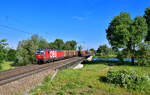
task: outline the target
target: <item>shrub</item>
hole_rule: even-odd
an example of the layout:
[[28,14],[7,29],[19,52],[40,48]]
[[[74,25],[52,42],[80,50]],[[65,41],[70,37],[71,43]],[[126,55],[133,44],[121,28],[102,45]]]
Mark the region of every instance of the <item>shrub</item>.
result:
[[117,85],[120,85],[118,86],[123,87],[136,90],[141,90],[146,89],[146,84],[147,86],[149,79],[148,81],[148,77],[139,74],[134,71],[124,70],[115,71],[111,70],[112,71],[108,71],[107,76],[106,78],[107,82]]

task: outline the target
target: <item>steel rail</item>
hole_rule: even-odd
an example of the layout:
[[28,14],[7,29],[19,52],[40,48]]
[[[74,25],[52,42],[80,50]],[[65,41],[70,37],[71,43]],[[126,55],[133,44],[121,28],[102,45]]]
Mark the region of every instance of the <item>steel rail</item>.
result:
[[[83,60],[84,59],[86,58],[82,57],[75,57],[73,58],[67,59],[65,60],[57,61],[52,64],[48,64],[47,66],[47,64],[41,65],[41,67],[33,69],[34,70],[30,70],[22,73],[19,73],[15,75],[12,74],[11,76],[6,76],[8,77],[1,78],[0,82],[0,86],[13,81],[17,80],[30,75],[40,72],[50,69],[53,69],[51,70],[56,69],[61,69],[65,67],[66,65],[68,67],[70,63],[70,66],[75,63]],[[7,72],[10,73],[12,72]]]

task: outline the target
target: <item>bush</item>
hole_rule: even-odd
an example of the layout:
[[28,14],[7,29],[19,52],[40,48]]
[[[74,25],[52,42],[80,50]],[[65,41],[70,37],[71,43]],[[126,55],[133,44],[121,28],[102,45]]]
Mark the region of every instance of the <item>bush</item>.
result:
[[116,71],[110,70],[112,71],[108,71],[107,76],[106,78],[107,82],[117,85],[120,85],[118,86],[123,87],[136,90],[141,90],[146,89],[146,85],[147,85],[149,80],[147,79],[149,78],[143,75],[141,75],[133,71],[126,70],[122,70]]

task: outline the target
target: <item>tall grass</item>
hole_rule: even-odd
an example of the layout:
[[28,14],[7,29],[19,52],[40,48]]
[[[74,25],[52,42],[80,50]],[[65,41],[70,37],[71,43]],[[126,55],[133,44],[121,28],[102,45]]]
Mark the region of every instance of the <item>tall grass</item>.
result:
[[[84,64],[84,68],[80,69],[72,70],[74,69],[68,69],[60,71],[57,74],[53,81],[50,81],[50,77],[46,78],[42,84],[43,85],[38,86],[34,89],[33,89],[29,92],[34,95],[43,95],[47,94],[54,95],[91,95],[99,95],[103,94],[108,95],[114,94],[113,95],[119,94],[118,95],[122,94],[123,95],[147,95],[145,94],[149,95],[150,93],[150,92],[141,91],[137,91],[130,89],[122,88],[119,86],[112,85],[104,81],[102,81],[102,79],[105,80],[105,78],[107,75],[108,70],[119,69],[124,69],[124,68],[123,66],[110,66],[102,64],[94,64],[90,63],[92,64]],[[141,69],[141,67],[127,66],[125,68],[127,68],[131,69],[132,68]],[[145,71],[142,73],[149,71],[150,69],[146,67]]]
[[4,63],[0,63],[0,71],[3,71],[15,68],[15,67],[12,66],[13,62],[2,62]]

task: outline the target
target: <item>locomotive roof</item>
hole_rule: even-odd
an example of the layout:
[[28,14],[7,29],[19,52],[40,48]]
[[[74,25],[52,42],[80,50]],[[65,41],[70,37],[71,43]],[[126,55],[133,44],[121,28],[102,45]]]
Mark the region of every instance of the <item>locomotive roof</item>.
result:
[[39,48],[36,50],[43,50],[44,51],[48,50],[59,51],[63,51],[65,50],[57,49],[53,49],[43,48]]

